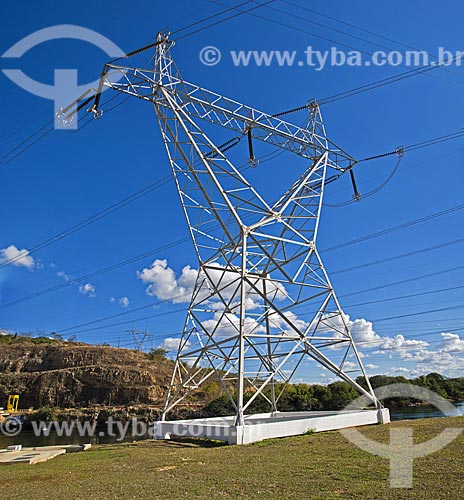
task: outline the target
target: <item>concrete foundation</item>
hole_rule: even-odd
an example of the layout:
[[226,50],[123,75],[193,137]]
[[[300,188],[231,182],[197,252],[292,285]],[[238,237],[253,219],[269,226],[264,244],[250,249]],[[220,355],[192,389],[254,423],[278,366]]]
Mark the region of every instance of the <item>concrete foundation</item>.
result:
[[91,446],[90,444],[85,444],[83,445],[64,445],[24,448],[19,445],[9,447],[5,450],[0,450],[0,465],[25,464],[31,465],[47,461],[63,454],[89,450]]
[[316,432],[368,425],[390,423],[390,417],[388,408],[378,410],[346,411],[334,412],[326,411],[266,413],[246,416],[244,425],[238,426],[234,425],[235,416],[157,422],[155,429],[155,438],[162,439],[169,439],[173,436],[204,438],[225,441],[229,444],[243,445],[271,438],[285,437],[304,434],[312,429]]

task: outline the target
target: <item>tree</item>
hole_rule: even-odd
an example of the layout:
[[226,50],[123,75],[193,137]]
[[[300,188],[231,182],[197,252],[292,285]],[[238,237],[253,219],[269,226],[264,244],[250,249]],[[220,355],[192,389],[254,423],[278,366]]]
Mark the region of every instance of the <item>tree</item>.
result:
[[157,348],[153,348],[149,351],[148,356],[151,360],[158,360],[167,359],[167,353],[169,352],[159,347]]

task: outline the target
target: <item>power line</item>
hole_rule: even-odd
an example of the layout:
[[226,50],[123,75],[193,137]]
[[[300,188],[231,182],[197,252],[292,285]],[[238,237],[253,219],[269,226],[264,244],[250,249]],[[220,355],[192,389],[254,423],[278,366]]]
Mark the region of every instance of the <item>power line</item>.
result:
[[415,225],[435,219],[464,209],[464,203],[438,212],[433,213],[423,217],[409,221],[405,223],[382,230],[378,232],[363,236],[359,238],[335,245],[322,250],[321,253],[325,253],[333,251],[374,238],[381,236],[400,230],[408,228]]
[[441,275],[447,273],[456,271],[464,269],[464,265],[459,265],[461,266],[456,266],[429,273],[398,281],[393,282],[386,284],[373,287],[359,291],[347,293],[340,296],[342,298],[378,290],[384,289],[390,287],[408,283],[422,279],[428,278]]
[[7,260],[0,263],[0,268],[16,262],[29,255],[45,248],[69,236],[95,222],[105,217],[148,194],[168,183],[171,179],[171,176],[169,175],[126,197],[121,200],[75,224],[70,226],[35,245],[29,250],[21,253]]
[[344,273],[363,268],[377,265],[408,257],[413,256],[443,248],[450,246],[464,243],[464,238],[454,240],[413,251],[400,254],[382,259],[377,260],[338,270],[332,271],[331,275]]
[[[14,147],[3,156],[3,164],[8,164],[25,152],[55,129],[51,127],[42,134],[36,137],[45,128],[49,127],[50,123],[54,124],[54,119],[50,122],[48,122]],[[178,38],[179,40],[193,35],[199,32],[207,29],[262,7],[277,0],[268,0],[268,1],[254,6],[244,11],[241,11],[225,18],[211,23],[188,33]],[[237,5],[226,9],[213,15],[211,15],[193,23],[186,25],[172,33],[176,34],[218,17],[226,13],[236,9]],[[120,58],[114,59],[112,62],[138,54],[158,45],[162,42],[157,41],[126,54]],[[31,143],[17,154],[5,161],[6,158],[24,144],[33,139]],[[102,80],[100,86],[93,98],[99,101],[102,90]],[[238,5],[243,6],[250,3],[253,0],[248,0]],[[66,109],[71,108],[68,105]]]
[[[4,154],[0,163],[0,164],[5,166],[13,162],[17,158],[23,154],[27,151],[34,145],[45,137],[50,133],[54,131],[55,129],[53,125],[55,121],[53,118],[51,121],[49,121],[43,126],[38,129],[24,140]],[[103,103],[102,106],[104,106],[119,96],[118,93]],[[104,111],[108,112],[107,113],[114,109],[123,103],[121,103],[109,109]],[[16,151],[24,144],[24,148],[20,149],[17,153],[12,156],[11,155]],[[37,137],[35,136],[48,127],[48,129]],[[85,125],[74,131],[78,132],[83,129]],[[88,104],[90,101],[87,99],[84,104]],[[35,138],[31,143],[29,141],[35,137]]]
[[[126,311],[120,313],[95,320],[82,324],[57,331],[60,333],[86,326],[118,317],[161,304],[171,302],[174,298],[178,300],[182,298],[189,298],[192,292],[187,292],[187,293],[168,299],[159,300],[158,302]],[[454,267],[423,275],[416,276],[408,279],[382,285],[372,288],[361,290],[340,296],[340,298],[365,293],[370,291],[377,290],[422,279],[436,275],[442,274],[462,269],[464,269],[464,265],[462,266]],[[157,315],[141,318],[137,318],[131,321],[142,321],[143,319],[147,319],[157,317]],[[112,326],[118,326],[119,324],[104,325],[98,328],[103,329]],[[174,312],[184,311],[184,308],[178,309]],[[438,290],[438,291],[428,293],[437,293],[445,290]],[[454,306],[450,309],[462,307]],[[301,304],[302,307],[306,307],[305,304]],[[407,317],[407,315],[398,317]],[[92,329],[84,331],[92,331]],[[386,319],[382,319],[383,322]],[[296,308],[301,306],[296,306]],[[445,308],[444,310],[449,310]]]
[[424,74],[428,72],[448,65],[457,60],[461,60],[462,56],[460,55],[455,55],[444,60],[407,71],[394,76],[382,79],[357,87],[329,96],[318,101],[319,105],[325,105],[366,92],[413,77],[420,74]]
[[370,301],[353,304],[345,304],[344,306],[345,308],[362,306],[375,304],[388,302],[397,300],[401,300],[415,297],[440,293],[451,291],[453,291],[464,288],[464,285],[460,285],[458,286],[450,287],[428,291],[411,294],[404,295]]
[[[330,96],[318,100],[319,105],[324,105],[384,86],[420,74],[425,74],[433,70],[450,64],[456,60],[461,60],[461,54],[457,54],[447,59],[431,63],[414,69],[409,70],[394,76],[386,78]],[[372,56],[373,54],[339,42],[335,42],[334,40],[280,21],[275,20],[258,14],[250,14],[254,17],[266,20],[275,24],[279,25],[323,39],[332,43],[338,43],[338,44]],[[305,109],[306,105],[280,112],[272,116],[281,116],[299,111]],[[270,9],[279,10],[274,7],[269,7]],[[290,15],[289,12],[284,12]]]
[[[101,274],[114,270],[157,252],[189,241],[189,236],[167,244],[163,247],[151,251],[128,259],[86,275],[47,289],[42,290],[0,306],[0,310],[63,288]],[[454,212],[463,209],[464,205],[459,205],[442,211],[434,213],[422,218],[416,219],[400,225],[391,227],[378,232],[369,234],[362,237],[332,246],[321,251],[321,253],[328,252],[356,244],[406,228],[410,227],[416,224],[422,223]],[[447,242],[444,244],[431,247],[407,254],[400,254],[400,256],[395,256],[391,259],[402,258],[411,254],[413,255],[452,244],[456,244],[462,240],[455,240],[452,242]],[[373,265],[379,262],[375,261],[372,263],[364,264],[360,267],[367,265]],[[376,287],[367,291],[376,290],[380,288]],[[404,280],[400,283],[408,282],[410,280]],[[456,268],[452,268],[452,270],[460,269],[461,267]],[[438,273],[432,273],[433,276]],[[385,285],[389,287],[394,285]],[[343,270],[337,272],[344,272]]]
[[[162,300],[159,300],[153,303],[135,308],[119,313],[111,315],[84,323],[79,324],[74,326],[59,330],[57,330],[57,333],[61,333],[77,329],[83,327],[98,323],[104,321],[136,312],[142,310],[153,308],[158,305],[165,303],[171,302],[172,299],[166,299]],[[157,313],[151,316],[143,318],[138,318],[129,320],[128,322],[139,321],[150,318],[158,317],[184,311],[185,313],[185,308],[179,308],[174,310],[166,312]],[[191,294],[184,294],[185,298]],[[177,296],[176,299],[183,297],[181,296]],[[126,322],[121,324],[128,323]]]
[[[121,208],[165,185],[172,180],[172,176],[168,175],[138,191],[104,209],[73,225],[61,231],[41,242],[35,245],[29,250],[22,252],[7,260],[0,262],[0,268],[18,261],[25,257],[51,245],[103,218]],[[282,154],[285,151],[278,151],[277,153],[273,152],[262,156],[257,161],[264,163]],[[251,166],[247,163],[238,169],[243,172]],[[224,151],[223,146],[227,145],[229,141],[223,145],[218,147],[219,150]],[[233,146],[227,146],[228,150],[239,143],[234,143]],[[176,242],[180,243],[184,241],[184,238]],[[91,117],[90,122],[94,121]],[[122,102],[115,107],[124,103]],[[128,99],[127,97],[124,102]]]
[[77,284],[108,272],[113,271],[134,262],[152,255],[169,249],[190,241],[190,237],[186,237],[150,251],[101,269],[83,276],[77,278],[73,278],[66,282],[28,295],[6,303],[0,306],[0,310],[7,308],[40,296]]
[[[403,43],[397,40],[380,35],[379,33],[368,30],[334,17],[295,3],[287,0],[279,0],[283,3],[317,15],[324,18],[332,20],[336,22],[363,32],[404,47],[419,52],[425,52],[428,56],[432,55],[426,51],[419,51],[419,49]],[[316,22],[307,18],[302,18],[314,24],[319,25],[331,30],[336,31],[352,38],[354,38],[387,50],[392,50],[391,48],[354,35],[349,33],[321,23]],[[452,71],[445,67],[446,71],[457,75],[462,76],[460,73]],[[455,83],[444,80],[447,83]]]
[[423,315],[434,314],[438,312],[442,312],[461,309],[464,308],[464,304],[460,304],[456,305],[446,307],[434,309],[430,310],[430,309],[399,315],[381,318],[375,318],[370,321],[379,323],[377,322],[389,321],[393,319],[399,319],[407,317],[411,317]]

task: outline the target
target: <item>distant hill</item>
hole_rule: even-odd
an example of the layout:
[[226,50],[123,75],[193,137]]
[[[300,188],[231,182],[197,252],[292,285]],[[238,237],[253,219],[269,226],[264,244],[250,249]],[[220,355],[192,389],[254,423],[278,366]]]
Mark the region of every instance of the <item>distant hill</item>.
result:
[[153,356],[138,351],[62,341],[45,338],[32,338],[9,335],[0,335],[0,406],[4,406],[8,395],[12,393],[20,394],[20,407],[25,408],[32,407],[37,408],[45,406],[68,407],[76,407],[97,404],[126,405],[131,404],[161,404],[164,400],[172,372],[173,362],[167,359],[161,354]]

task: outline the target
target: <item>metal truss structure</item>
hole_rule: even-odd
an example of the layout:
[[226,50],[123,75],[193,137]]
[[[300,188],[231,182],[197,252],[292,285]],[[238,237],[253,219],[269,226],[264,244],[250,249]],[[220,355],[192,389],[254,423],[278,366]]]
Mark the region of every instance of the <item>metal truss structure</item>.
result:
[[[297,126],[183,80],[172,58],[170,50],[173,44],[167,36],[159,35],[153,70],[107,64],[102,84],[153,104],[199,263],[199,270],[177,356],[163,417],[207,380],[219,380],[235,409],[235,425],[242,425],[244,416],[257,397],[265,398],[272,413],[277,411],[283,386],[290,381],[302,363],[313,360],[352,386],[379,407],[342,310],[318,252],[316,242],[325,184],[351,168],[356,160],[328,140],[318,105],[314,102],[308,104],[309,119],[306,128]],[[228,158],[226,152],[243,138],[248,141],[253,162],[252,141],[262,141],[305,158],[308,166],[276,202],[267,201]],[[200,119],[230,130],[239,135],[220,146],[214,144],[198,123]],[[367,390],[358,383],[354,374],[365,376]],[[119,79],[115,84],[110,75],[116,73]]]

